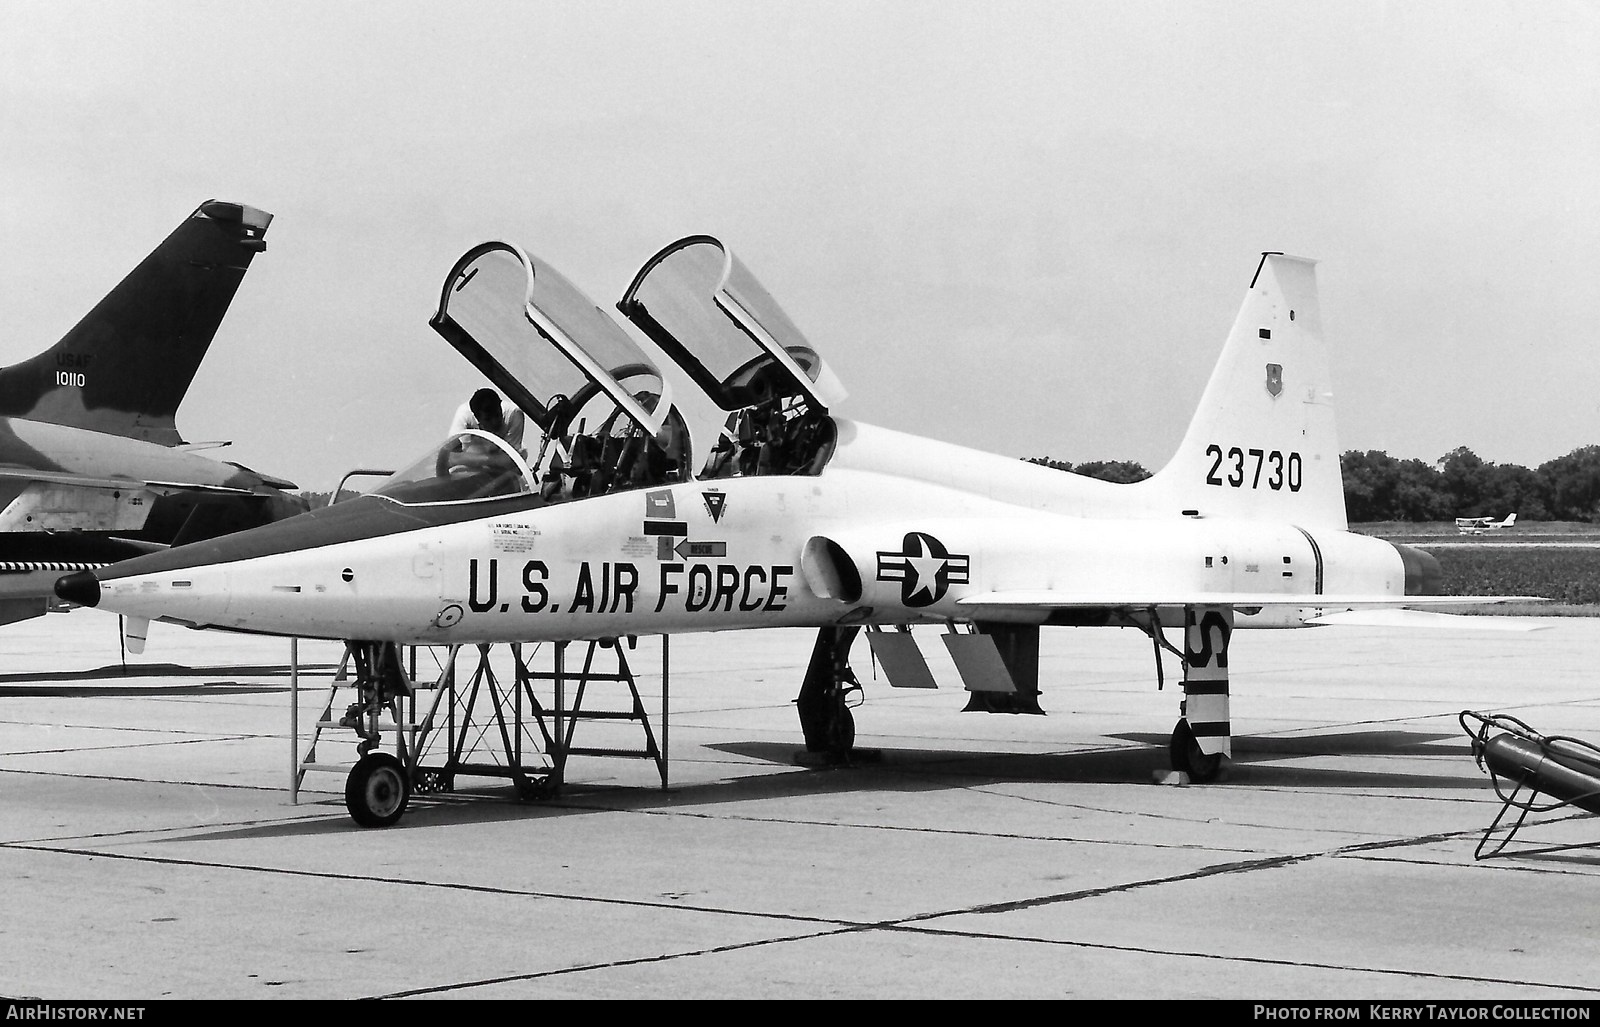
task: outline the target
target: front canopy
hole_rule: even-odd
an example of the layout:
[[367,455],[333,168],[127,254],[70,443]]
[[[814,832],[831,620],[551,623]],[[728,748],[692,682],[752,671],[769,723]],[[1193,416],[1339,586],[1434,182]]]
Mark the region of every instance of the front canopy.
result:
[[467,252],[447,276],[437,313],[429,323],[549,435],[562,434],[585,405],[602,393],[649,437],[658,434],[670,408],[670,393],[657,368],[615,320],[547,264],[506,242],[486,242]]
[[533,492],[536,488],[535,476],[520,455],[502,439],[483,431],[469,430],[455,435],[406,468],[393,474],[370,493],[404,505],[415,505],[473,501]]

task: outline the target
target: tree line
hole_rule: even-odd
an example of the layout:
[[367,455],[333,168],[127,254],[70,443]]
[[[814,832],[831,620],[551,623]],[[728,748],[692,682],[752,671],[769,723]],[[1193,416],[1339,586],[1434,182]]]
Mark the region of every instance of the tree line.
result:
[[[1586,446],[1530,469],[1516,464],[1498,464],[1482,460],[1467,447],[1459,447],[1434,462],[1392,457],[1382,450],[1348,451],[1340,456],[1348,519],[1352,522],[1401,521],[1422,522],[1447,520],[1460,516],[1504,516],[1515,511],[1522,520],[1600,522],[1600,446]],[[1150,476],[1138,463],[1121,461],[1092,461],[1077,465],[1040,456],[1027,461],[1111,481],[1133,482]]]

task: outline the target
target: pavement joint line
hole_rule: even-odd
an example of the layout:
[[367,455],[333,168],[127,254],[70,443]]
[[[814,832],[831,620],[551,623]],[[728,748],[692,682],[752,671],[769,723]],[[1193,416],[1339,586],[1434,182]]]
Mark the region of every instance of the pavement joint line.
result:
[[[831,918],[721,908],[404,879],[382,879],[356,875],[187,860],[24,843],[3,843],[0,847],[140,862],[347,881],[361,881],[583,903],[595,903],[782,921],[832,925],[830,929],[722,946],[454,983],[373,996],[393,998],[445,993],[591,971],[663,962],[876,930],[994,940],[1251,964],[1374,974],[1384,976],[1540,988],[1600,995],[1600,987],[1378,967],[1120,945],[1068,939],[1048,939],[998,932],[971,932],[931,926],[930,921],[954,916],[1009,912],[1158,885],[1282,867],[1321,858],[1340,858],[1470,836],[1478,832],[1465,830],[1354,844],[1323,852],[1281,856],[1212,866],[1189,873],[1102,888],[922,914],[885,921],[857,923]],[[300,817],[298,822],[316,822],[320,817]],[[235,823],[234,827],[283,821]]]
[[1267,957],[1200,952],[1013,935],[904,927],[896,922],[878,924],[671,953],[467,981],[371,996],[380,999],[414,997],[549,978],[587,972],[666,962],[855,933],[883,930],[961,938],[1025,943],[1234,963],[1371,974],[1417,980],[1430,980],[1536,988],[1600,995],[1600,988],[1526,980],[1319,962],[1273,959]]
[[714,955],[799,941],[806,941],[875,929],[872,925],[867,925],[731,944],[681,952],[667,953],[518,974],[460,982],[383,994],[369,997],[382,999],[415,997],[441,994],[470,989],[510,983],[524,982],[585,972],[614,969]]
[[[633,809],[595,805],[564,804],[562,808],[600,812],[631,813],[650,816],[664,816],[746,823],[762,823],[780,825],[832,827],[845,829],[888,832],[1082,844],[1130,845],[1124,840],[1090,838],[1067,835],[1026,834],[1018,832],[979,831],[804,819],[740,815],[734,816],[673,809]],[[1186,844],[1140,842],[1138,848],[1189,850],[1202,849],[1223,852],[1230,850]]]
[[1364,973],[1408,978],[1533,987],[1571,991],[1589,994],[1600,994],[1600,987],[1427,971],[1322,962],[1318,961],[1276,959],[1268,957],[1156,948],[1076,940],[1027,938],[1008,934],[967,932],[944,928],[932,928],[886,925],[884,929],[899,930],[912,933],[935,933],[945,936],[972,938],[987,938],[1003,941],[1029,941],[1096,950],[1139,953],[1151,955],[1184,957],[1225,962]]
[[[178,736],[196,736],[194,740],[223,739],[242,737],[285,740],[285,736],[279,733],[269,732],[262,733],[254,732],[239,734],[223,735],[166,727],[115,726],[92,723],[74,723],[23,719],[19,720],[0,718],[0,723],[25,728],[36,728],[41,727],[88,731],[113,731],[119,733],[144,733],[167,734]],[[11,752],[4,752],[0,755],[11,755]],[[68,752],[74,750],[68,750],[54,750]]]
[[[167,739],[162,741],[97,745],[80,744],[62,748],[8,751],[0,754],[0,759],[28,756],[77,754],[91,752],[97,753],[121,750],[148,749],[179,745],[189,745],[219,742],[246,741],[274,737],[249,734],[211,735],[200,737]],[[0,767],[0,772],[49,776],[58,776],[76,779],[95,779],[125,781],[135,783],[171,783],[148,779],[106,775],[79,775],[53,771]]]
[[1000,913],[1122,893],[1150,887],[1236,874],[1275,869],[1321,859],[1337,859],[1373,851],[1415,846],[1477,836],[1481,831],[1473,829],[1402,838],[1355,843],[1320,852],[1289,854],[1231,863],[1216,864],[1180,874],[1075,891],[973,907],[950,912],[922,914],[905,922],[923,921],[953,915]]
[[[855,925],[845,925],[835,929],[685,951],[458,982],[371,996],[375,998],[401,998],[440,994],[582,973],[673,961],[845,935],[884,931],[912,934],[929,934],[971,940],[989,940],[1195,959],[1221,962],[1370,974],[1416,980],[1433,980],[1569,991],[1585,994],[1600,994],[1600,988],[1540,981],[1322,962],[1123,945],[1068,939],[1053,939],[999,932],[975,932],[923,926],[919,921],[926,917],[990,911],[976,906],[970,910],[957,911]],[[1276,861],[1280,863],[1298,861],[1301,856]]]
[[[68,774],[61,771],[0,767],[0,775],[11,775],[41,777],[53,777],[76,781],[104,781],[134,784],[210,788],[282,792],[283,787],[211,781],[204,782],[97,774]],[[126,746],[113,746],[106,749],[130,748]],[[79,748],[70,751],[103,751],[99,750],[86,750]],[[249,736],[244,736],[233,740],[249,740]],[[155,746],[134,746],[138,748]],[[196,739],[195,742],[208,740]]]
[[230,871],[341,882],[367,883],[567,902],[596,904],[825,925],[835,928],[829,934],[876,928],[878,924],[799,914],[754,911],[637,899],[626,899],[454,882],[442,882],[423,879],[388,877],[185,859],[73,847],[11,842],[0,844],[0,849],[4,849],[124,861],[166,866]]

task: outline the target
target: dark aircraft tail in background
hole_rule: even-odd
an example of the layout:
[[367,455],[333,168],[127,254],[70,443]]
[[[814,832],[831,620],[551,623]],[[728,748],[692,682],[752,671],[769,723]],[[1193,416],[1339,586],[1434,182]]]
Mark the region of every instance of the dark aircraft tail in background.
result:
[[183,443],[173,419],[255,254],[265,249],[264,235],[273,215],[245,205],[214,200],[204,202],[57,343],[38,355],[0,370],[0,415],[75,427],[168,446]]

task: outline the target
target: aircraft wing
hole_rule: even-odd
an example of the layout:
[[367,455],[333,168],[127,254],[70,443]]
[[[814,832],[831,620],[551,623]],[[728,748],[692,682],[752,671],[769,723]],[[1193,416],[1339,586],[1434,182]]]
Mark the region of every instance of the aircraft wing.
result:
[[1484,617],[1470,617],[1420,610],[1392,609],[1368,609],[1329,613],[1306,619],[1304,623],[1313,626],[1379,627],[1501,631],[1528,632],[1548,629],[1550,625],[1519,617],[1490,616]]
[[1426,606],[1458,606],[1545,601],[1543,597],[1506,595],[1491,596],[1248,593],[1240,592],[1128,592],[1078,593],[1049,590],[1017,590],[981,593],[957,599],[957,606],[972,609],[1039,611],[1097,608],[1147,609],[1152,607],[1211,606],[1339,609],[1390,609]]

